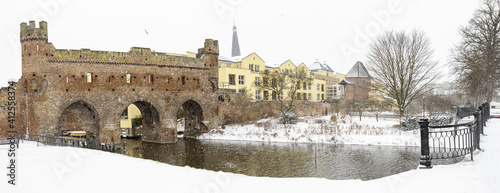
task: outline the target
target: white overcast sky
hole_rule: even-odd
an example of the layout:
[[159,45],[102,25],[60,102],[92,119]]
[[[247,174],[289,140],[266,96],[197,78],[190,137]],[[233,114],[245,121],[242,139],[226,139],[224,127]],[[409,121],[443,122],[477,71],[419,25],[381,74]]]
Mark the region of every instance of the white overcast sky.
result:
[[48,24],[49,41],[58,49],[75,49],[88,48],[93,50],[120,51],[126,52],[132,47],[148,47],[158,52],[180,53],[184,54],[188,51],[196,52],[203,44],[205,38],[219,39],[220,55],[230,56],[233,22],[236,22],[241,52],[245,55],[255,52],[266,61],[284,61],[289,59],[297,65],[303,62],[308,66],[317,60],[324,61],[334,70],[345,74],[357,60],[366,63],[365,55],[369,44],[377,35],[387,30],[405,30],[420,29],[426,33],[435,51],[435,57],[443,66],[447,63],[450,49],[460,40],[458,33],[459,26],[466,25],[480,4],[481,0],[421,0],[417,1],[403,0],[313,0],[301,1],[279,0],[197,0],[159,1],[137,0],[133,1],[75,0],[10,0],[1,2],[0,11],[0,65],[0,86],[6,86],[8,80],[17,80],[21,75],[21,56],[19,38],[19,26],[21,22],[46,20]]

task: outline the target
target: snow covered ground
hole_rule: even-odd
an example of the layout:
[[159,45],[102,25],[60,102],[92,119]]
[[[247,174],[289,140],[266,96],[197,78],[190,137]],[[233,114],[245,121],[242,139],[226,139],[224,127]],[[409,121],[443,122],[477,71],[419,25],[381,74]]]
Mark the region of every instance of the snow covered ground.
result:
[[315,178],[279,178],[257,177],[174,166],[154,161],[128,157],[123,155],[93,150],[65,147],[37,147],[35,143],[29,142],[21,143],[17,153],[17,166],[16,187],[7,183],[8,177],[6,168],[8,160],[7,153],[8,145],[0,145],[0,165],[4,167],[0,180],[0,192],[4,193],[19,192],[52,192],[56,193],[77,192],[181,192],[197,193],[204,192],[247,192],[251,193],[260,192],[366,192],[374,193],[401,192],[453,192],[471,192],[492,193],[500,190],[500,125],[500,119],[493,119],[488,122],[488,126],[485,130],[486,135],[481,138],[483,151],[477,151],[472,162],[469,157],[456,164],[450,165],[435,166],[431,169],[417,169],[399,174],[369,181],[353,180],[331,180]]
[[283,124],[278,124],[278,119],[263,119],[254,124],[242,125],[226,125],[225,128],[220,127],[198,137],[204,139],[242,140],[249,141],[293,142],[320,143],[345,144],[377,145],[414,146],[420,146],[420,135],[418,130],[410,131],[402,131],[395,126],[399,125],[399,119],[380,118],[378,123],[374,117],[363,117],[361,121],[356,117],[347,117],[344,119],[339,119],[336,123],[330,121],[330,116],[322,116],[320,117],[302,117],[297,124],[289,124],[285,127]]

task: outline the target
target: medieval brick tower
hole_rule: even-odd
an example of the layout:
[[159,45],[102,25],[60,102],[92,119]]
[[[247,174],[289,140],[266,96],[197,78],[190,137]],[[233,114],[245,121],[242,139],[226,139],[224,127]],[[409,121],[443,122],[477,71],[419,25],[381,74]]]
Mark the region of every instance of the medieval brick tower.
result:
[[116,143],[120,141],[120,132],[119,127],[121,114],[131,103],[138,107],[143,117],[143,140],[164,143],[177,141],[176,116],[179,108],[183,107],[186,115],[185,136],[193,136],[218,126],[217,111],[218,57],[219,51],[218,40],[205,39],[204,47],[199,49],[196,57],[181,56],[152,51],[148,48],[132,47],[129,52],[95,51],[87,49],[75,50],[56,49],[48,40],[47,22],[41,21],[38,28],[33,20],[29,24],[21,23],[20,37],[22,48],[22,77],[18,85],[18,115],[17,128],[26,128],[26,133],[57,136],[63,131],[86,131],[88,139],[106,143]]
[[345,76],[346,88],[345,99],[348,101],[369,101],[369,94],[371,87],[371,77],[368,71],[362,63],[358,61]]

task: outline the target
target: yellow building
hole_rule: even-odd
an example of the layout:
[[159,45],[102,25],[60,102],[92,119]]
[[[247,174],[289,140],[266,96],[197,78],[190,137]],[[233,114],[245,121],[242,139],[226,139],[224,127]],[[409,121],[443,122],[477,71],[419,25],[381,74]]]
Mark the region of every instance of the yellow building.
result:
[[[237,93],[249,93],[253,100],[273,100],[273,94],[255,88],[263,81],[260,73],[266,73],[264,72],[274,73],[280,70],[291,73],[300,70],[305,72],[306,74],[305,78],[310,78],[312,83],[301,83],[296,95],[298,100],[322,101],[327,99],[327,85],[336,85],[339,91],[339,97],[344,96],[340,93],[342,89],[338,83],[344,79],[345,75],[338,73],[336,73],[328,67],[329,70],[317,69],[312,70],[303,63],[297,66],[292,61],[288,60],[281,62],[266,62],[255,53],[253,53],[243,57],[227,57],[219,56],[219,89]],[[288,93],[282,93],[282,95],[286,95]],[[279,95],[274,96],[278,97]]]
[[132,104],[127,107],[127,109],[122,113],[122,117],[120,121],[120,128],[132,128],[132,119],[142,116],[140,111],[138,107],[133,104]]
[[[233,26],[233,37],[231,57],[227,57],[219,56],[219,89],[237,93],[247,93],[251,96],[252,100],[273,100],[273,94],[257,89],[259,84],[264,82],[260,74],[265,72],[274,73],[280,70],[291,73],[300,70],[306,72],[305,78],[312,79],[311,83],[305,83],[305,85],[299,85],[296,96],[298,100],[322,101],[327,99],[327,85],[335,85],[341,89],[339,84],[345,77],[345,75],[336,73],[325,63],[321,63],[317,61],[308,67],[303,63],[296,65],[290,60],[274,62],[266,62],[255,53],[244,56],[240,56],[240,52],[237,33],[236,26]],[[287,93],[282,93],[281,96],[286,96]],[[344,95],[339,93],[338,97]],[[274,96],[278,97],[279,93]]]
[[[244,57],[233,57],[231,58],[219,57],[219,88],[233,92],[241,93],[245,93],[247,92],[252,93],[256,92],[254,86],[255,82],[261,82],[260,73],[265,70],[265,63],[255,52]],[[256,95],[252,95],[254,100]]]

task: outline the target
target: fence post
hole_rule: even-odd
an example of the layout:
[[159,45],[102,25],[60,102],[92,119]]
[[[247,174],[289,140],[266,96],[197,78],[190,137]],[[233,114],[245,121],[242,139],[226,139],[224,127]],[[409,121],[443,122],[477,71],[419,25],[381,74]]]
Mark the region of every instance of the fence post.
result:
[[431,161],[429,146],[429,130],[428,126],[429,124],[429,120],[427,119],[420,119],[419,123],[421,132],[421,148],[420,165],[426,166],[424,167],[427,168],[432,168]]
[[483,108],[484,109],[482,105],[480,106],[479,107],[479,119],[480,123],[479,132],[482,133],[484,132],[481,130],[483,130],[484,120],[484,112]]
[[475,149],[479,149],[480,151],[480,135],[481,119],[480,111],[476,111],[478,112],[474,112],[475,121],[473,135],[474,135],[473,139],[474,139],[473,143],[474,147],[472,150],[472,153]]
[[484,135],[484,128],[486,125],[486,121],[487,121],[489,117],[488,108],[489,110],[488,105],[488,103],[483,103],[482,106],[483,121],[481,133],[482,134]]

